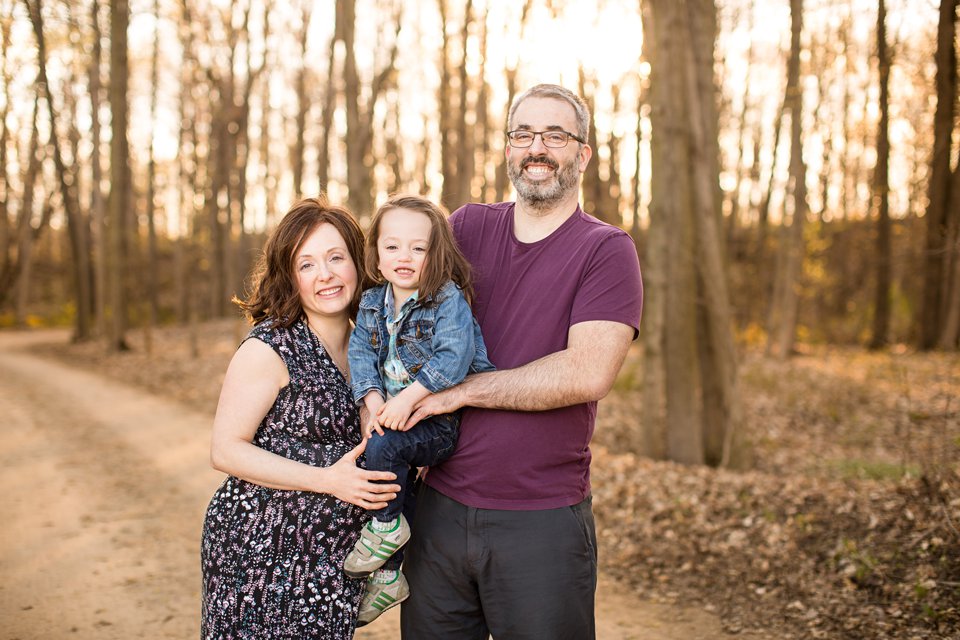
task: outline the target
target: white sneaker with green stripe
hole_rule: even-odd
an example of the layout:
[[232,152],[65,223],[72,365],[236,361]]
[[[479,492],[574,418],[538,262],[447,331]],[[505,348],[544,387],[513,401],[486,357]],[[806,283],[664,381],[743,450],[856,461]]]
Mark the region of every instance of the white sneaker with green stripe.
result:
[[373,525],[373,521],[368,522],[361,530],[361,536],[344,561],[343,570],[350,578],[362,578],[379,568],[410,539],[410,528],[402,513],[394,523],[393,528],[388,530],[377,530]]
[[[408,598],[410,594],[408,583],[401,571],[378,571],[371,575],[367,582],[366,591],[360,606],[357,622],[357,628],[370,623],[386,611]],[[380,574],[393,574],[397,574],[391,579],[384,579]]]

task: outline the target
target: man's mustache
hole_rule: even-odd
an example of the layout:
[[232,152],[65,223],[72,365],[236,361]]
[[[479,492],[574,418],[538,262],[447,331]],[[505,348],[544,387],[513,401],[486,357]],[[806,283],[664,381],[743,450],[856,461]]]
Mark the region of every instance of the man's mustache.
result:
[[520,165],[521,169],[532,163],[547,165],[554,169],[558,169],[559,164],[554,160],[545,155],[539,156],[530,156],[523,159]]

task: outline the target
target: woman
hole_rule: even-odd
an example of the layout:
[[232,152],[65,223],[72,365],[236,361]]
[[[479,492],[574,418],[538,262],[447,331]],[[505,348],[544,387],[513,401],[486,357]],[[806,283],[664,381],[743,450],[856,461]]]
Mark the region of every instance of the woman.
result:
[[229,475],[208,506],[202,541],[203,599],[202,638],[352,638],[365,582],[346,578],[341,567],[368,516],[364,510],[380,509],[396,496],[400,486],[375,482],[395,480],[394,473],[363,470],[355,464],[366,445],[350,389],[346,360],[351,320],[355,315],[361,289],[357,266],[363,263],[363,236],[350,212],[319,198],[302,200],[290,210],[267,242],[250,298],[238,303],[255,325],[232,359],[224,381],[213,428],[211,458],[213,466]]

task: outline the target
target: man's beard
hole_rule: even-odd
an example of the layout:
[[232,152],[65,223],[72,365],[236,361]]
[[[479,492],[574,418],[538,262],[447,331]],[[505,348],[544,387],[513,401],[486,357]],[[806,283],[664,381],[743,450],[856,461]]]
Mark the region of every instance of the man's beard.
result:
[[[566,198],[572,191],[576,191],[579,186],[579,170],[576,156],[563,165],[544,155],[526,157],[518,163],[508,162],[508,175],[516,190],[518,200],[525,206],[535,209],[544,210],[549,208]],[[552,180],[533,182],[527,180],[521,171],[530,163],[546,164],[556,170]]]

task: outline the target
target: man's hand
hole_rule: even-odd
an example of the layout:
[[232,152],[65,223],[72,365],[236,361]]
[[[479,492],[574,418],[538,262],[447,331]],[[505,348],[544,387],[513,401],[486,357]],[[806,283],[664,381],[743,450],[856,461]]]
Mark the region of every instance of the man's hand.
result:
[[467,377],[462,384],[437,393],[429,395],[416,404],[414,410],[407,420],[405,430],[410,428],[420,421],[431,416],[451,413],[464,406],[462,389],[463,385],[469,385],[472,378],[483,376],[485,374],[474,374]]

